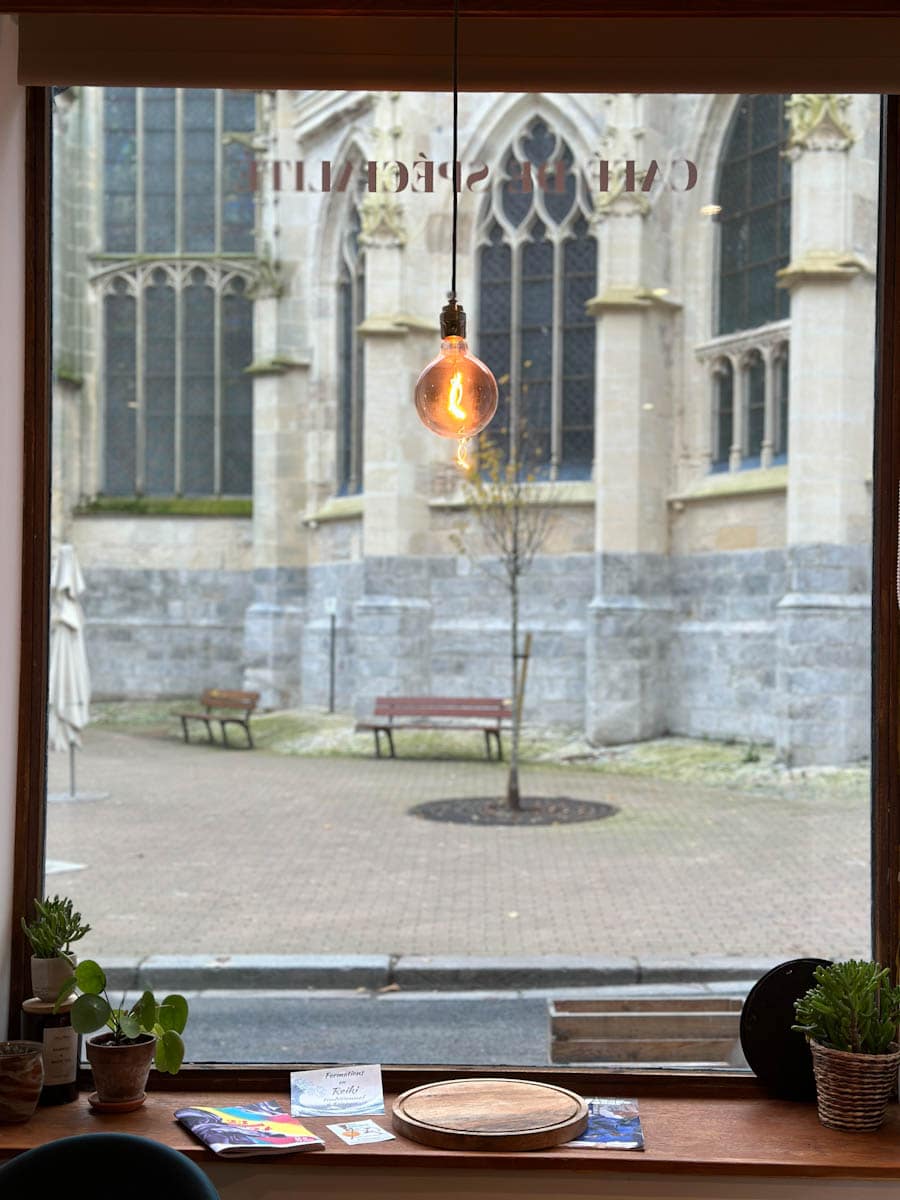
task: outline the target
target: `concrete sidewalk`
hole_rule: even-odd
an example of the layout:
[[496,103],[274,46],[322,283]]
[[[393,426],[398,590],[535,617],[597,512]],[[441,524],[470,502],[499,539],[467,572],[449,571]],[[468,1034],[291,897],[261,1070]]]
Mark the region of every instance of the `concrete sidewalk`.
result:
[[[756,977],[769,963],[801,955],[840,957],[869,955],[868,798],[826,785],[740,790],[605,774],[578,767],[530,767],[522,773],[526,792],[607,801],[621,811],[603,822],[539,828],[492,828],[437,824],[408,816],[407,809],[423,800],[499,792],[504,768],[484,762],[290,758],[89,729],[79,759],[79,787],[109,799],[49,804],[47,858],[61,867],[47,879],[47,891],[69,894],[94,929],[78,948],[80,956],[120,962],[125,977],[201,987],[469,988],[571,986]],[[65,790],[66,758],[50,754],[50,792]]]

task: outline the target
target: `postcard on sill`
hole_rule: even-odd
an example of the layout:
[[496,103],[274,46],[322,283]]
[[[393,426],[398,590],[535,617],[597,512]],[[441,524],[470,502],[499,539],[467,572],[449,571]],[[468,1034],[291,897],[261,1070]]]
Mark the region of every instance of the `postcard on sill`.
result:
[[291,1113],[295,1116],[348,1116],[384,1114],[384,1103],[380,1064],[368,1064],[291,1072]]
[[587,1129],[580,1138],[567,1143],[567,1146],[599,1149],[644,1150],[644,1142],[637,1100],[587,1098],[589,1112]]
[[342,1141],[349,1145],[359,1145],[390,1140],[394,1140],[394,1135],[383,1128],[371,1119],[354,1122],[348,1122],[327,1125],[328,1129],[335,1133]]

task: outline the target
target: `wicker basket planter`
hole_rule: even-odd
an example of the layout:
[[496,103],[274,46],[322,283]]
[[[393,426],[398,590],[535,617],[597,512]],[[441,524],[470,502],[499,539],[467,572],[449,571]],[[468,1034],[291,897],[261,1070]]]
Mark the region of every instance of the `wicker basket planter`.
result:
[[884,1120],[888,1100],[897,1087],[900,1064],[900,1046],[892,1042],[889,1052],[884,1054],[866,1054],[835,1050],[810,1038],[810,1045],[816,1082],[819,1118],[824,1126],[844,1131],[870,1131],[879,1128]]

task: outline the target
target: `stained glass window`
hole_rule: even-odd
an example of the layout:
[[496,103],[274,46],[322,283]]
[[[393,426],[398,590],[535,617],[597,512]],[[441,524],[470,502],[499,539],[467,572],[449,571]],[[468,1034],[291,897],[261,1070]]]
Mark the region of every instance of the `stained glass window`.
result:
[[500,398],[491,433],[507,461],[514,459],[526,474],[552,479],[589,477],[593,458],[595,327],[585,307],[596,291],[596,243],[589,231],[590,204],[583,178],[575,169],[572,150],[542,117],[534,117],[512,142],[482,211],[479,254],[479,300],[476,349],[498,379]]
[[754,352],[745,367],[747,374],[747,406],[746,421],[747,425],[746,448],[746,457],[758,461],[761,455],[765,429],[766,387],[766,373],[765,364],[760,353]]
[[776,271],[788,264],[790,245],[791,164],[783,155],[787,134],[784,95],[741,95],[731,122],[720,162],[717,203],[722,207],[718,217],[721,235],[717,332],[721,334],[755,327],[789,316],[788,291],[776,287]]
[[[252,163],[257,98],[249,92],[162,88],[106,88],[103,97],[104,133],[103,187],[105,256],[123,258],[123,275],[134,282],[128,294],[113,289],[104,300],[105,493],[116,495],[250,495],[252,491],[252,386],[246,370],[252,360],[252,303],[233,260],[254,255],[255,219]],[[191,267],[199,255],[205,267]]]
[[715,402],[715,423],[713,468],[723,470],[728,468],[734,430],[734,372],[730,360],[724,358],[716,366],[714,376]]
[[356,494],[362,491],[362,454],[364,419],[364,342],[357,329],[365,318],[365,257],[360,242],[360,219],[358,206],[355,202],[351,207],[345,235],[342,241],[338,293],[339,400],[338,442],[337,449],[338,472],[337,485],[338,494]]

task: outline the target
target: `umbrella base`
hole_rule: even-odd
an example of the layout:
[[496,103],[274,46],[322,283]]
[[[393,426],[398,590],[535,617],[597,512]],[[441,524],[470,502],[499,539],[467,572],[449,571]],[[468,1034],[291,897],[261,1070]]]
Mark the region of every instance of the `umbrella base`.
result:
[[106,792],[89,792],[77,791],[73,793],[68,792],[52,793],[47,793],[47,801],[50,803],[91,801],[109,799],[110,793]]

